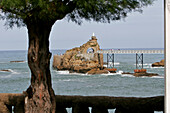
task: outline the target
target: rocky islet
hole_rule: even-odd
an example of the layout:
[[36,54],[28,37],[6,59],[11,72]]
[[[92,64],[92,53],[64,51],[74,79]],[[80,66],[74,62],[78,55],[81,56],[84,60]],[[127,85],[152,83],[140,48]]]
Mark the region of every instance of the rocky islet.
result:
[[69,70],[69,72],[85,73],[90,74],[105,74],[110,72],[103,66],[103,54],[97,53],[98,50],[100,50],[100,47],[95,36],[92,36],[90,40],[86,43],[79,47],[74,48],[66,51],[65,54],[61,55],[54,55],[53,62],[53,67],[57,69],[58,70]]

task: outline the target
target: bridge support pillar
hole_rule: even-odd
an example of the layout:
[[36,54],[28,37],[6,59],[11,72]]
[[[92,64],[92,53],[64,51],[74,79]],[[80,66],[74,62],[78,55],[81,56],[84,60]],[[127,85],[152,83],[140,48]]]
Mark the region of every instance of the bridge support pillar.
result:
[[107,53],[107,68],[114,68],[114,54],[111,54]]
[[143,69],[143,53],[140,54],[136,53],[136,69]]
[[143,69],[143,53],[139,54],[140,53],[136,53],[136,69],[133,71],[136,73],[146,73],[146,69]]

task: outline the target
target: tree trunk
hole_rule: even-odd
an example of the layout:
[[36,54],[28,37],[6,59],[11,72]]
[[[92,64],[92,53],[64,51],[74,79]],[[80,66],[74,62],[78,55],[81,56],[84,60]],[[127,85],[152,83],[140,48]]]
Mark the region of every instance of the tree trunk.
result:
[[49,37],[50,33],[53,23],[40,21],[31,21],[31,20],[26,22],[27,27],[28,31],[29,42],[28,55],[28,63],[31,73],[31,84],[29,88],[27,90],[27,95],[25,98],[25,112],[28,113],[55,113],[56,105],[55,95],[53,90],[52,87],[50,69],[50,62],[51,54],[49,51]]

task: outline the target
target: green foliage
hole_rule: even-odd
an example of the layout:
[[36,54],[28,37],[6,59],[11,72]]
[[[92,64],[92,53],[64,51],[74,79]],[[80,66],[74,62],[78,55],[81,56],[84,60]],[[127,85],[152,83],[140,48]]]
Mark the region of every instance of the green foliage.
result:
[[39,21],[45,21],[49,22],[53,21],[54,22],[57,20],[64,19],[62,18],[67,17],[69,21],[70,20],[79,24],[83,23],[82,22],[82,18],[88,21],[105,22],[109,22],[113,20],[118,20],[127,16],[127,13],[129,13],[133,11],[137,11],[141,12],[142,11],[142,7],[152,4],[154,0],[0,0],[0,8],[1,10],[0,15],[0,19],[6,19],[7,24],[11,27],[15,24],[19,27],[24,25],[25,23],[26,25],[26,20]]
[[115,20],[119,20],[122,18],[126,17],[128,12],[137,11],[142,12],[142,7],[145,6],[152,4],[153,0],[76,0],[76,6],[77,6],[73,12],[69,14],[68,15],[69,20],[71,20],[79,24],[83,23],[82,22],[82,19],[84,19],[88,21],[94,21],[101,22],[105,23],[106,22],[110,23],[110,21]]

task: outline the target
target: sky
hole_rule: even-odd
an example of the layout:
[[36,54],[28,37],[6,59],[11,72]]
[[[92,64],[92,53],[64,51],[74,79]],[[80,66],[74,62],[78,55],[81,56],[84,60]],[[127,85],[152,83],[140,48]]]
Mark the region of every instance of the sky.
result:
[[[146,7],[143,8],[143,13],[135,12],[129,13],[127,18],[123,19],[119,21],[113,21],[109,24],[107,23],[103,23],[91,22],[83,21],[83,25],[78,25],[73,22],[69,21],[65,19],[58,21],[53,25],[52,30],[50,36],[50,50],[61,49],[70,49],[74,47],[78,47],[85,43],[90,39],[91,39],[92,34],[94,33],[97,39],[100,46],[100,48],[104,49],[111,48],[147,48],[163,48],[164,46],[164,17],[163,0],[156,0],[153,5]],[[8,30],[6,26],[4,26],[5,21],[0,20],[0,50],[27,50],[28,48],[28,39],[27,28],[25,27],[20,28],[14,27],[13,29],[9,29]]]

